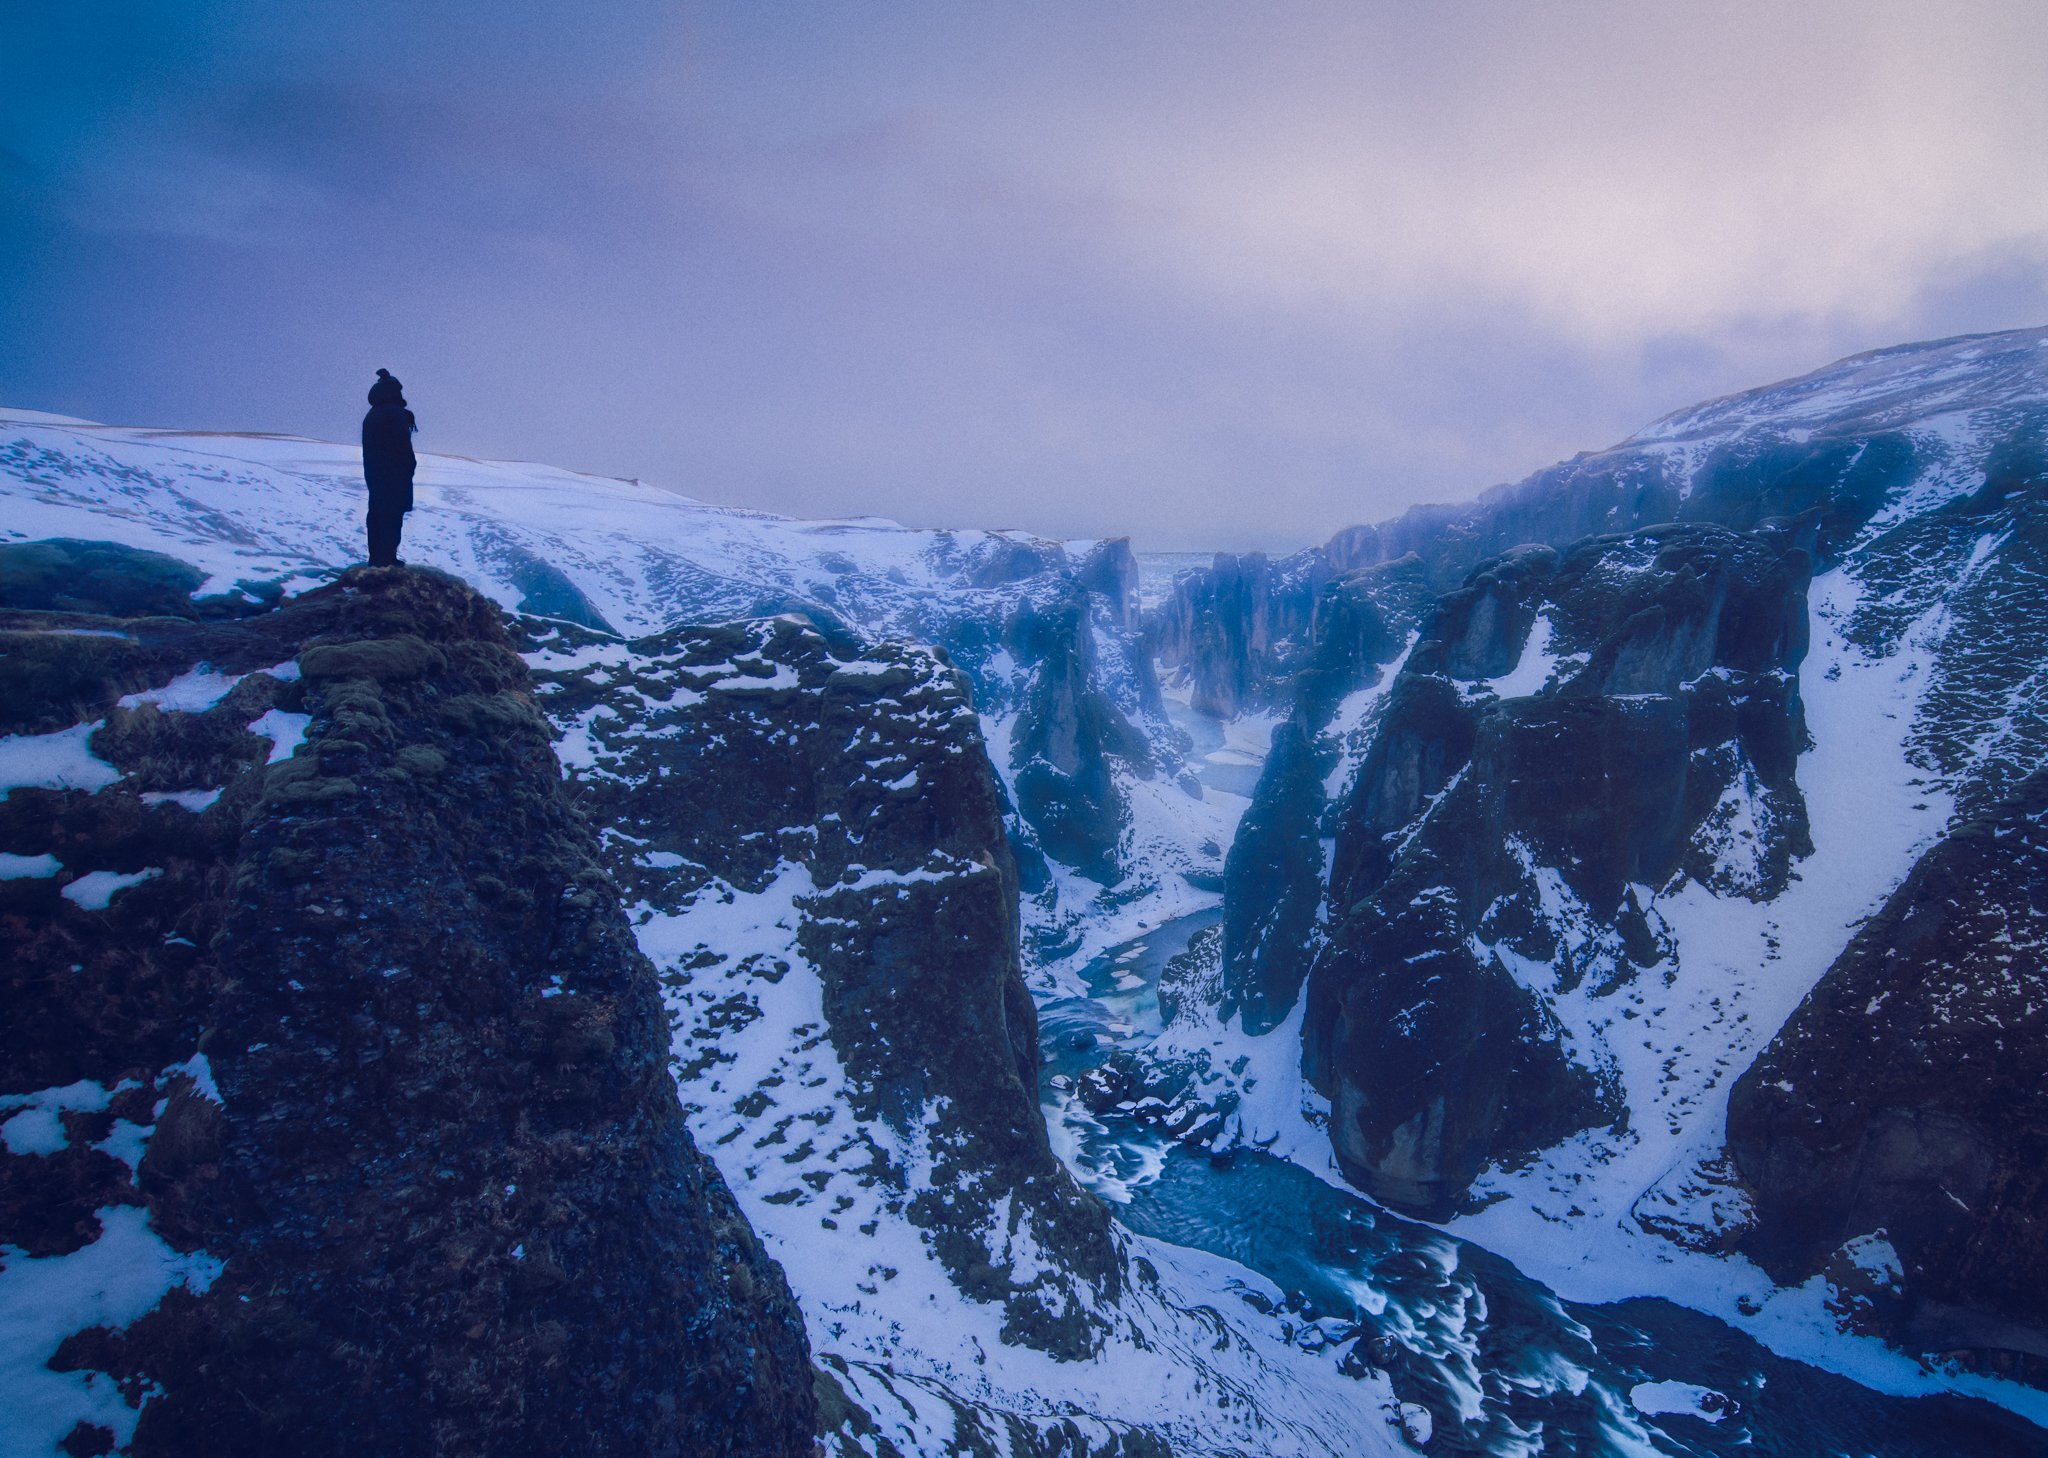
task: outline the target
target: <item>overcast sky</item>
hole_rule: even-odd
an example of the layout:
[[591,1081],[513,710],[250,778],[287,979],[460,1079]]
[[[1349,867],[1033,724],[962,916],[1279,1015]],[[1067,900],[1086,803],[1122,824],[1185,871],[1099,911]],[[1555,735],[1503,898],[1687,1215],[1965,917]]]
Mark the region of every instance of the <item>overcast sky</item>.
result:
[[428,448],[640,476],[712,500],[796,513],[1134,536],[1140,548],[1295,547],[1423,500],[1453,500],[1628,433],[1671,409],[1904,340],[2048,322],[2048,4],[1685,4],[820,3],[399,5],[381,0],[0,4],[0,402],[120,422],[352,437],[377,366],[404,378]]

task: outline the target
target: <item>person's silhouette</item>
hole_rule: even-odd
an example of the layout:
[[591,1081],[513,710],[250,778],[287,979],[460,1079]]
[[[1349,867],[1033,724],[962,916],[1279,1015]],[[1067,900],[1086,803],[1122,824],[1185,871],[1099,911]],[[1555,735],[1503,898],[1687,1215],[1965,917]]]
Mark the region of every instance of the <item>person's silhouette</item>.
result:
[[368,490],[367,530],[369,566],[398,566],[397,552],[405,513],[412,509],[416,459],[411,439],[418,425],[405,403],[400,381],[381,368],[367,396],[371,407],[362,424],[363,473]]

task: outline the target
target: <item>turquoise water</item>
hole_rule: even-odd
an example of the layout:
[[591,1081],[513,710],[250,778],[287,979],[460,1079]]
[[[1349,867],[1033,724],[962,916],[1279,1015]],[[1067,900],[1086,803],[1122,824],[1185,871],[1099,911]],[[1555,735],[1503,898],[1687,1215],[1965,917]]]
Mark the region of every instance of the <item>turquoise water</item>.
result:
[[[1589,1307],[1565,1303],[1497,1255],[1397,1216],[1270,1154],[1245,1149],[1220,1162],[1167,1140],[1111,1109],[1085,1138],[1086,1161],[1121,1200],[1117,1214],[1133,1231],[1236,1260],[1280,1286],[1303,1324],[1320,1318],[1351,1359],[1386,1371],[1400,1397],[1428,1408],[1435,1432],[1425,1452],[1455,1455],[1780,1455],[1784,1458],[2034,1458],[2048,1455],[2048,1434],[1988,1404],[1948,1397],[1894,1398],[1774,1354],[1725,1323],[1658,1299]],[[1054,1000],[1040,1006],[1048,1114],[1056,1120],[1065,1101],[1051,1079],[1074,1077],[1122,1048],[1141,1055],[1161,1024],[1156,987],[1160,971],[1217,912],[1170,923],[1097,959],[1083,974],[1092,996]],[[1718,1422],[1690,1414],[1649,1417],[1635,1411],[1628,1394],[1638,1383],[1694,1383],[1733,1400]]]

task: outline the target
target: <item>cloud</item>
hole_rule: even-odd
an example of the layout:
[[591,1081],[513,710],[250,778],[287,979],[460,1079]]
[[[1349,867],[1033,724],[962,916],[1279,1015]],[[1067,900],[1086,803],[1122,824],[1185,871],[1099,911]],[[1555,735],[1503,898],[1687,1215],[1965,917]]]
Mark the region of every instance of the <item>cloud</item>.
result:
[[1218,35],[1166,47],[1167,81],[1079,100],[1059,93],[1046,122],[1032,94],[999,97],[1003,123],[973,130],[1000,169],[1040,180],[1055,218],[1092,214],[1132,260],[1223,306],[1325,311],[1412,323],[1446,311],[1517,310],[1592,348],[1630,348],[1652,338],[1775,315],[1879,325],[1907,310],[1929,285],[2015,258],[2048,259],[2048,192],[2029,182],[2048,149],[2048,91],[2037,84],[2045,15],[2036,7],[1579,7],[1487,7],[1485,26],[1296,24],[1284,34]]
[[391,3],[295,7],[198,0],[190,8],[134,7],[133,29],[53,18],[0,56],[0,145],[20,161],[0,175],[0,302],[21,325],[0,366],[0,395],[101,417],[346,433],[363,367],[390,363],[415,389],[434,448],[555,460],[771,509],[1138,535],[1154,545],[1286,547],[1424,499],[1458,497],[1619,435],[1675,407],[1906,338],[2041,322],[2048,276],[2048,96],[2028,70],[2048,39],[2038,5],[1222,5],[690,4],[571,13],[518,0],[486,21]]

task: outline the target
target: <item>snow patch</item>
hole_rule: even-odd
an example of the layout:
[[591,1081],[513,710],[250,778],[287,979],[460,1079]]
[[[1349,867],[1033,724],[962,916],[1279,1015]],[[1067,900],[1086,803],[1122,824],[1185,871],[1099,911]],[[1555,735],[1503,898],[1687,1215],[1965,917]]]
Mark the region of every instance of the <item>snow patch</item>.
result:
[[1697,1417],[1709,1423],[1719,1423],[1724,1416],[1726,1400],[1724,1395],[1703,1386],[1675,1381],[1655,1381],[1636,1384],[1629,1390],[1630,1401],[1637,1411],[1647,1416],[1684,1415]]
[[97,792],[122,779],[121,773],[91,751],[90,740],[104,722],[96,721],[47,735],[11,735],[0,739],[0,800],[4,800],[16,789],[35,788]]
[[291,712],[272,708],[247,725],[250,732],[271,740],[272,744],[266,763],[275,764],[290,758],[304,742],[311,720],[310,714]]
[[15,1155],[53,1155],[69,1145],[60,1117],[64,1111],[99,1112],[107,1108],[116,1092],[136,1085],[127,1080],[110,1090],[97,1081],[81,1080],[68,1085],[47,1088],[34,1093],[0,1096],[0,1111],[22,1110],[0,1126],[0,1140]]
[[120,707],[131,709],[151,704],[164,712],[202,713],[214,707],[240,682],[243,675],[221,673],[203,663],[161,687],[128,694],[118,701]]
[[90,872],[78,877],[65,886],[59,894],[84,910],[93,911],[106,910],[115,896],[122,891],[162,875],[162,868],[151,867],[133,873],[120,873],[104,870]]
[[224,791],[223,787],[207,790],[194,790],[163,792],[145,792],[140,798],[145,805],[173,804],[194,813],[200,813],[217,803]]
[[1554,625],[1547,610],[1537,617],[1528,634],[1515,666],[1509,673],[1485,681],[1485,687],[1502,699],[1525,697],[1536,694],[1549,682],[1561,658],[1555,649],[1556,635]]
[[146,1210],[131,1206],[106,1206],[97,1211],[99,1238],[66,1255],[36,1259],[15,1246],[0,1247],[0,1333],[0,1390],[7,1394],[8,1421],[0,1437],[8,1455],[51,1454],[80,1421],[111,1429],[120,1448],[132,1440],[142,1407],[129,1403],[114,1377],[95,1371],[53,1372],[47,1364],[67,1337],[92,1327],[125,1328],[157,1307],[167,1292],[181,1286],[202,1294],[220,1274],[222,1263],[203,1253],[185,1254],[174,1249],[151,1228]]

